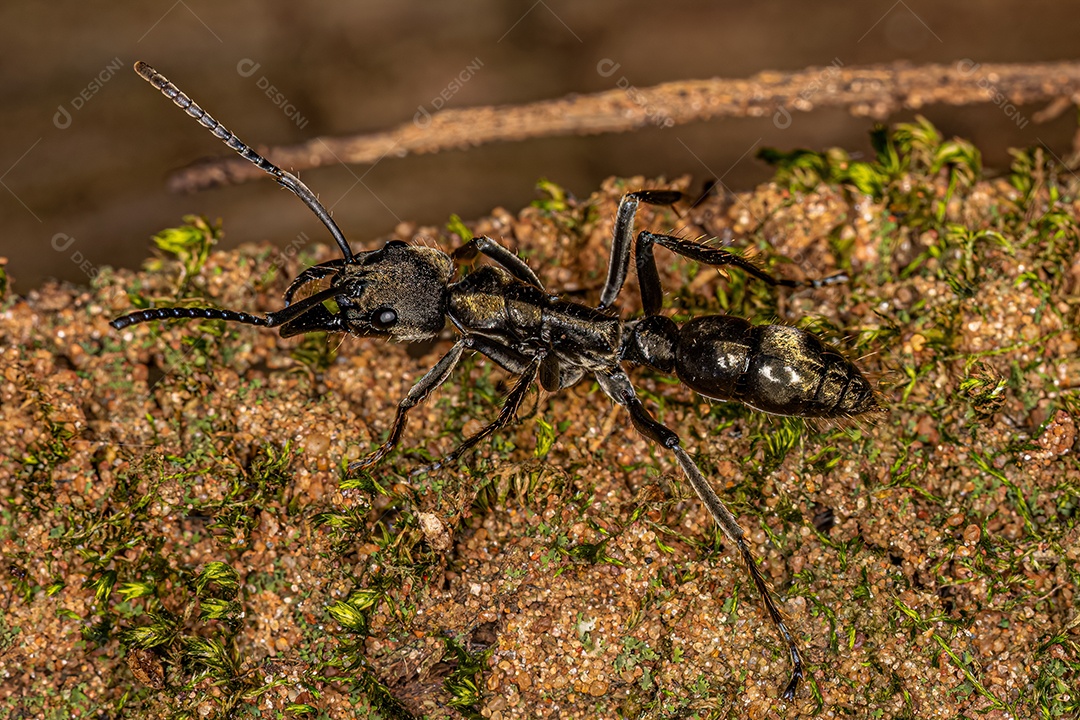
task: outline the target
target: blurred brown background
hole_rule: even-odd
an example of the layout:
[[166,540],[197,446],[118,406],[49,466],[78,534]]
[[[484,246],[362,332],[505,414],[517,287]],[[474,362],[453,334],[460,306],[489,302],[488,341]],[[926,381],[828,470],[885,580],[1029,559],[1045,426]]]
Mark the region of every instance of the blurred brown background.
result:
[[[150,62],[252,146],[292,143],[313,137],[386,129],[411,119],[446,91],[448,107],[517,103],[612,89],[620,79],[638,87],[687,78],[744,77],[765,69],[794,70],[839,62],[846,66],[895,62],[1024,62],[1075,59],[1080,53],[1075,10],[1067,3],[987,0],[978,4],[896,0],[862,2],[689,2],[667,9],[654,2],[494,2],[357,2],[160,0],[119,8],[62,0],[51,3],[6,2],[0,10],[3,151],[0,157],[0,202],[6,227],[0,245],[18,290],[25,291],[52,277],[83,284],[99,265],[137,266],[149,252],[148,236],[191,212],[225,218],[226,246],[267,238],[285,246],[302,233],[329,241],[303,204],[266,181],[189,196],[170,195],[163,184],[168,172],[204,156],[228,154],[226,149],[130,71],[137,58]],[[323,199],[357,249],[404,220],[441,225],[454,212],[469,220],[499,205],[515,210],[535,198],[534,183],[542,176],[584,195],[609,175],[722,177],[726,185],[740,190],[767,178],[770,170],[752,157],[761,146],[866,149],[870,122],[833,109],[795,115],[789,127],[777,128],[770,118],[723,121],[589,138],[556,138],[384,161],[369,167],[341,167],[305,172],[302,177]],[[1045,144],[1060,156],[1069,152],[1077,118],[1070,112],[1048,124],[1020,123],[989,102],[973,108],[924,107],[923,111],[945,134],[971,138],[983,151],[987,168],[1008,168],[1007,147]],[[1022,107],[1023,118],[1039,108]]]

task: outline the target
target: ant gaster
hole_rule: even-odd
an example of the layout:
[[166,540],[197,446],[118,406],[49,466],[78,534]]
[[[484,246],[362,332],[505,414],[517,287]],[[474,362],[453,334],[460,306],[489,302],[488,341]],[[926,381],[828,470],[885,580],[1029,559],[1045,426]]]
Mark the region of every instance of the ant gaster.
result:
[[[670,205],[682,198],[678,191],[639,191],[624,195],[617,212],[612,253],[599,305],[592,307],[548,293],[535,273],[519,257],[490,238],[478,236],[451,254],[393,239],[377,250],[355,253],[318,199],[298,178],[262,158],[146,63],[138,62],[136,72],[242,156],[274,177],[312,209],[336,240],[344,257],[313,266],[300,273],[284,294],[285,308],[262,316],[214,308],[159,308],[136,312],[111,321],[115,330],[146,321],[180,318],[208,318],[278,328],[282,338],[319,330],[409,342],[437,337],[449,319],[459,335],[455,343],[401,400],[387,440],[348,470],[352,472],[374,465],[397,446],[411,410],[448,379],[465,352],[479,352],[517,378],[496,420],[468,438],[432,469],[445,465],[513,420],[529,388],[537,381],[547,391],[557,391],[592,377],[611,400],[627,409],[635,429],[670,452],[699,497],[731,543],[738,549],[771,619],[787,647],[793,669],[782,697],[791,700],[804,673],[801,657],[744,538],[744,532],[672,430],[656,420],[640,401],[623,364],[639,364],[672,375],[705,397],[738,402],[767,413],[799,417],[848,418],[879,409],[873,390],[856,366],[805,331],[782,325],[755,325],[735,316],[701,316],[679,325],[661,314],[662,290],[653,252],[657,245],[679,255],[715,267],[734,266],[773,286],[820,286],[845,279],[842,275],[804,283],[775,278],[742,257],[700,243],[644,231],[633,238],[633,223],[639,203]],[[633,243],[645,317],[625,322],[609,311],[626,279]],[[473,260],[480,253],[493,261],[456,280],[456,261]],[[293,303],[294,294],[328,280],[328,286]]]

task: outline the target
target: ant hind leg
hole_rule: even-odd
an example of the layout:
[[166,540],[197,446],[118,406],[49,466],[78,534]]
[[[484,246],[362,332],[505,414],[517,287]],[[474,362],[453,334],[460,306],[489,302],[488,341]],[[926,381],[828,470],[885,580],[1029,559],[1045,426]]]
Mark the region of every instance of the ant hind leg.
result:
[[639,433],[672,452],[681,469],[700,499],[730,542],[736,546],[756,587],[769,616],[786,646],[792,663],[792,675],[781,696],[786,700],[792,700],[804,673],[800,652],[786,625],[750,550],[744,539],[744,532],[733,515],[715,492],[694,461],[683,448],[677,434],[653,418],[642,404],[628,378],[622,369],[607,373],[597,373],[596,377],[603,390],[617,403],[625,406],[630,413],[633,424]]

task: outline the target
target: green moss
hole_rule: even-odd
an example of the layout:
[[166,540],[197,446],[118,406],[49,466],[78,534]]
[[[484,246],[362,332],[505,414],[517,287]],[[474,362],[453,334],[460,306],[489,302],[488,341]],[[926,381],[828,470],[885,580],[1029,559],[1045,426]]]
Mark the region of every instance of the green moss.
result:
[[[181,271],[176,282],[176,295],[181,296],[187,288],[191,278],[198,275],[208,259],[210,251],[218,242],[222,235],[220,223],[211,224],[206,218],[187,214],[184,218],[184,225],[163,230],[151,237],[158,250],[168,256],[172,256],[181,263]],[[152,272],[161,272],[164,268],[164,263],[160,260],[149,262],[146,268]]]
[[478,720],[484,716],[480,713],[483,697],[483,670],[491,654],[491,649],[471,653],[461,642],[449,637],[445,641],[446,652],[451,656],[454,667],[442,685],[450,695],[448,705],[458,710],[463,716],[472,720]]
[[[253,713],[283,681],[250,638],[264,623],[255,593],[290,597],[281,618],[301,629],[290,655],[307,698],[275,707],[283,715],[320,713],[329,687],[346,695],[355,713],[399,717],[431,700],[473,715],[485,710],[490,648],[465,639],[475,617],[449,611],[465,582],[488,583],[501,618],[532,613],[535,589],[556,575],[568,602],[593,602],[596,579],[610,571],[646,587],[622,597],[617,634],[578,628],[578,650],[615,661],[609,679],[626,715],[738,717],[745,708],[730,701],[759,680],[760,655],[777,668],[784,658],[746,577],[728,569],[731,548],[688,495],[666,451],[652,447],[627,454],[621,444],[638,441],[624,415],[603,427],[608,401],[583,385],[543,405],[531,419],[537,438],[509,426],[459,466],[413,477],[435,439],[448,448],[462,441],[466,421],[494,418],[509,387],[504,372],[469,358],[423,409],[433,420],[412,425],[400,452],[355,479],[304,456],[292,444],[311,417],[329,425],[347,410],[361,422],[330,433],[341,448],[363,446],[389,419],[369,419],[362,395],[313,400],[275,436],[253,438],[236,415],[204,412],[226,392],[255,411],[274,414],[281,399],[306,401],[341,365],[323,335],[268,349],[225,323],[185,325],[184,334],[141,334],[129,345],[65,325],[82,359],[56,363],[57,383],[12,380],[14,406],[38,440],[0,466],[12,470],[0,510],[8,609],[0,623],[0,651],[17,650],[40,617],[58,618],[97,667],[129,688],[104,701],[82,681],[26,695],[24,709],[43,716],[170,712],[191,717],[204,702],[220,715]],[[682,437],[745,527],[806,653],[810,675],[795,706],[762,699],[754,711],[811,715],[863,706],[883,717],[915,717],[926,695],[894,670],[903,662],[931,677],[955,676],[939,701],[962,715],[994,710],[1062,719],[1080,711],[1072,690],[1080,673],[1080,655],[1060,588],[1080,584],[1072,549],[1080,502],[1075,446],[1051,456],[1048,420],[1059,410],[1080,419],[1071,344],[1080,330],[1075,304],[1077,182],[1042,149],[1018,151],[1007,179],[980,183],[979,153],[920,121],[873,134],[874,158],[858,161],[843,151],[772,153],[781,187],[761,190],[776,218],[746,232],[766,269],[786,261],[764,241],[803,231],[802,192],[818,193],[836,214],[811,247],[851,273],[851,282],[826,293],[775,291],[735,270],[705,298],[687,281],[665,288],[677,320],[721,311],[771,323],[778,315],[858,357],[859,366],[885,374],[880,394],[890,413],[863,426],[822,428],[766,417],[733,403],[703,404],[668,378],[644,376],[642,399]],[[101,286],[188,302],[194,275],[222,272],[208,253],[220,229],[194,221],[161,237],[157,270],[176,273],[173,283],[105,276]],[[537,236],[588,239],[607,197],[586,204],[551,185],[520,221],[539,221]],[[1003,659],[980,655],[979,621],[996,614],[1003,637],[1025,639],[1008,650],[1027,675],[1007,694],[992,676]],[[730,657],[672,641],[705,594],[711,594]],[[165,669],[161,691],[131,682],[123,654],[147,650]],[[20,369],[69,352],[49,324],[20,350]],[[263,567],[242,574],[264,516],[280,524],[282,539]],[[394,674],[418,655],[437,657],[445,636],[446,683]],[[581,713],[614,714],[610,704],[547,688],[547,700]],[[973,351],[971,324],[996,322],[1001,302],[1017,304],[1000,333]],[[421,522],[427,512],[445,524],[452,547],[436,551]],[[147,397],[130,366],[132,357],[165,374]],[[267,361],[271,352],[290,353],[304,367],[297,379]],[[89,309],[110,302],[94,297],[75,313],[86,328],[103,321]],[[319,480],[306,504],[291,492],[300,477]],[[523,712],[540,712],[536,690],[521,692]],[[265,250],[240,267],[256,276],[269,256]],[[853,236],[856,202],[871,219]],[[821,507],[835,514],[835,524],[812,524]],[[267,290],[286,281],[273,272],[260,277]],[[225,368],[240,375],[229,390],[220,383]],[[516,639],[500,625],[498,642],[510,648]],[[468,229],[455,219],[448,229],[465,239]],[[582,268],[582,286],[604,270]],[[558,249],[539,247],[537,257],[555,257]],[[46,324],[59,315],[34,309]]]

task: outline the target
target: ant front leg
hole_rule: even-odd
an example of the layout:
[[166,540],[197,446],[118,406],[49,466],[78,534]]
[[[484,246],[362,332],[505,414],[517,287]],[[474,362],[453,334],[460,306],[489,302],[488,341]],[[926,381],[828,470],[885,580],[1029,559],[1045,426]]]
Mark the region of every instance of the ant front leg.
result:
[[446,381],[458,363],[465,349],[469,349],[481,353],[509,372],[522,376],[511,392],[498,419],[465,442],[442,461],[418,470],[413,473],[436,469],[459,457],[478,442],[508,423],[516,413],[528,387],[536,377],[541,358],[530,358],[482,336],[463,336],[410,390],[406,397],[400,401],[393,425],[387,438],[379,447],[360,460],[352,463],[348,467],[349,474],[375,465],[395,449],[407,424],[409,411],[427,399],[429,394]]
[[465,440],[450,453],[437,462],[413,471],[413,475],[433,472],[449,465],[457,460],[479,442],[510,423],[516,416],[526,395],[529,388],[536,380],[543,359],[543,355],[537,355],[522,373],[507,397],[497,418],[482,429]]
[[310,283],[337,273],[341,268],[350,262],[344,259],[338,259],[306,268],[292,281],[283,296],[285,305],[289,306],[295,293],[302,287]]
[[633,239],[634,221],[639,203],[643,202],[654,205],[672,205],[682,198],[682,192],[669,190],[645,190],[625,194],[621,200],[617,213],[607,277],[598,308],[602,310],[611,306],[623,286],[628,272],[630,259],[630,249]]
[[543,285],[532,269],[517,255],[494,240],[485,236],[477,236],[466,244],[456,249],[452,254],[452,258],[457,261],[468,262],[473,260],[480,252],[497,263],[519,280],[543,290]]
[[633,424],[639,433],[672,452],[684,474],[700,499],[730,542],[736,546],[743,560],[773,623],[787,647],[792,665],[792,676],[782,693],[784,700],[792,700],[804,672],[800,652],[786,625],[750,550],[744,539],[745,534],[735,518],[715,492],[696,464],[683,448],[677,434],[653,418],[641,403],[627,375],[620,368],[604,373],[596,373],[595,377],[605,393],[617,403],[626,407],[630,413]]
[[472,345],[471,338],[467,336],[461,338],[426,374],[417,381],[406,396],[400,401],[393,425],[387,439],[376,449],[360,460],[349,464],[348,470],[350,474],[374,465],[391,452],[399,441],[407,423],[409,410],[424,401],[432,391],[444,383],[458,363],[464,350]]

